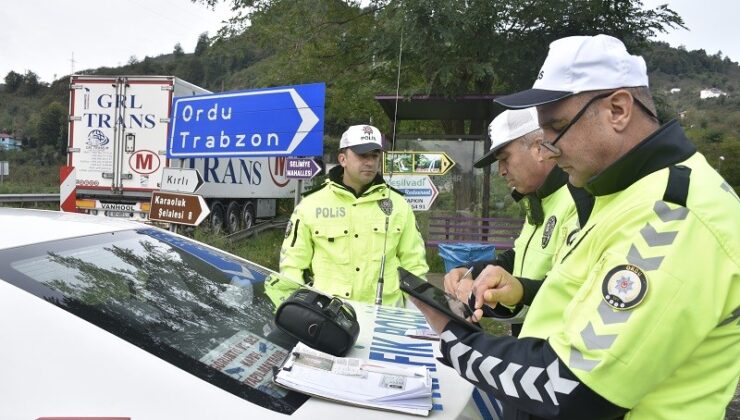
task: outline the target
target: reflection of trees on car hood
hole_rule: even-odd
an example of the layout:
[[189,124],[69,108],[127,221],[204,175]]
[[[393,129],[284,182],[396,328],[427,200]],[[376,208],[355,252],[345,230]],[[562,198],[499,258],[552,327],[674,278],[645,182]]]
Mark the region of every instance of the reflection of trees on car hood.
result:
[[214,338],[228,336],[240,330],[252,330],[260,334],[264,325],[271,323],[274,306],[260,292],[260,298],[254,299],[253,285],[239,286],[231,284],[232,274],[227,274],[192,255],[162,243],[155,243],[140,239],[139,244],[147,252],[138,252],[115,245],[100,251],[107,264],[113,263],[111,268],[103,268],[98,264],[89,262],[76,257],[50,254],[50,260],[75,271],[75,279],[53,279],[48,285],[66,295],[65,304],[72,299],[91,306],[147,334],[156,341],[162,340],[166,343],[192,354],[201,355],[212,349]]

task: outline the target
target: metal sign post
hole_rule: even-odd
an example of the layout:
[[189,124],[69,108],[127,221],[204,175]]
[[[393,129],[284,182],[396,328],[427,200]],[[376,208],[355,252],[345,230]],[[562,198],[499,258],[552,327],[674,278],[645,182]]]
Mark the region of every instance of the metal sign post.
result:
[[0,182],[1,184],[4,180],[4,176],[8,176],[9,174],[9,161],[0,161]]
[[301,192],[303,189],[303,181],[302,179],[298,179],[294,198],[294,206],[296,206],[300,203],[301,199]]

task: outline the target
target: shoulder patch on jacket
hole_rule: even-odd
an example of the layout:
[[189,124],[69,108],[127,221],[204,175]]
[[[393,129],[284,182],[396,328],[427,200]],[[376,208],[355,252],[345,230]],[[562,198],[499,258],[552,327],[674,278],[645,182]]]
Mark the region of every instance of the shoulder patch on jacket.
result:
[[646,276],[642,270],[638,267],[630,264],[619,265],[610,270],[602,281],[602,294],[605,302],[615,309],[620,310],[630,309],[640,304],[647,293],[648,285]]
[[549,243],[553,233],[555,227],[557,223],[557,219],[555,215],[552,215],[545,224],[543,233],[541,243],[542,248],[545,249]]

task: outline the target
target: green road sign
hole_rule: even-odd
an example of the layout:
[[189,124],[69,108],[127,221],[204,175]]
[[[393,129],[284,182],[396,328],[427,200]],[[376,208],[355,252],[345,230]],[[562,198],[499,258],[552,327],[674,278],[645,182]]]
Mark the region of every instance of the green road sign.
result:
[[394,151],[392,152],[385,152],[383,171],[384,174],[430,175],[444,175],[456,164],[446,153],[442,152],[414,151]]

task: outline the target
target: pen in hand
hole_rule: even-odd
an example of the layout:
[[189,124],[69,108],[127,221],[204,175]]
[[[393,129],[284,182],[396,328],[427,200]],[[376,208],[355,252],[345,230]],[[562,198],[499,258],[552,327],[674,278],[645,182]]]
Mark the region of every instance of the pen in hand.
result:
[[460,278],[458,281],[456,290],[455,291],[455,295],[459,300],[460,298],[460,290],[459,290],[463,280],[472,273],[472,272],[474,268],[472,265]]

